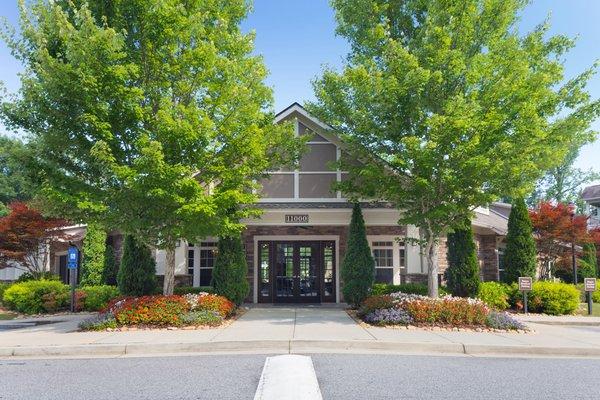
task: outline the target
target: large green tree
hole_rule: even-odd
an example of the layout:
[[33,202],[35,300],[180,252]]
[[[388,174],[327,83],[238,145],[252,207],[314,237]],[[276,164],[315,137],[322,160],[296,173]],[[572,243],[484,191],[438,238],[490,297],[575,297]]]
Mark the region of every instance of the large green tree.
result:
[[28,147],[18,139],[11,137],[0,135],[0,216],[8,215],[8,204],[14,201],[22,201],[31,199],[34,189],[27,175],[27,171],[24,167],[24,163],[28,153]]
[[343,284],[342,291],[346,302],[354,307],[358,307],[364,299],[368,296],[375,279],[375,265],[368,242],[366,234],[366,230],[360,204],[355,202],[353,210],[348,232],[348,236],[346,252],[341,267],[341,276]]
[[438,296],[438,238],[458,223],[470,217],[475,207],[486,205],[503,195],[522,196],[545,171],[561,162],[571,141],[590,137],[589,126],[599,113],[600,103],[591,100],[584,87],[594,71],[588,70],[565,83],[562,61],[574,42],[565,36],[549,36],[547,22],[528,33],[520,34],[515,26],[526,0],[332,0],[338,24],[337,33],[350,41],[351,50],[342,72],[327,68],[314,85],[317,101],[309,107],[313,113],[333,127],[347,143],[348,160],[361,160],[360,164],[349,162],[341,165],[351,173],[341,188],[349,195],[362,198],[377,198],[392,202],[402,213],[399,223],[416,225],[419,229],[419,239],[428,267],[429,295]]
[[537,258],[537,252],[535,240],[533,234],[533,227],[527,207],[523,198],[518,198],[513,202],[508,222],[508,230],[506,238],[506,245],[504,262],[505,266],[505,272],[504,276],[505,282],[510,283],[517,282],[519,277],[524,276],[535,278],[536,274]]
[[452,295],[464,297],[475,297],[478,293],[480,282],[480,276],[475,244],[471,225],[470,221],[462,227],[456,229],[452,232],[448,233],[447,240],[447,256],[448,266],[445,272],[445,276],[448,287]]
[[272,112],[272,92],[263,82],[267,72],[261,57],[252,55],[254,34],[241,32],[239,25],[250,7],[245,0],[80,0],[36,1],[30,6],[21,0],[20,36],[3,35],[9,46],[25,67],[19,95],[2,103],[1,114],[8,126],[24,130],[40,146],[33,167],[41,171],[40,187],[55,211],[73,220],[95,221],[110,229],[117,229],[166,252],[164,294],[173,293],[176,244],[181,237],[193,241],[200,237],[223,235],[241,230],[240,219],[259,213],[256,207],[249,206],[257,200],[256,183],[265,172],[296,159],[301,146],[289,125],[274,125]]

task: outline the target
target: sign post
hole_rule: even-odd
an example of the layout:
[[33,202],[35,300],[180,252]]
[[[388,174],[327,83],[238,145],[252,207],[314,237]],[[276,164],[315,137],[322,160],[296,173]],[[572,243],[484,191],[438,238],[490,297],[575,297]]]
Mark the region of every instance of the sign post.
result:
[[587,295],[588,307],[588,314],[592,316],[592,295],[593,293],[596,289],[596,279],[594,278],[584,278],[584,288]]
[[520,277],[519,276],[518,281],[519,290],[523,292],[524,309],[524,313],[527,314],[528,312],[528,302],[527,293],[532,290],[532,278],[530,277]]
[[77,272],[79,261],[79,250],[76,246],[71,244],[69,247],[68,252],[67,266],[69,271],[69,279],[71,287],[71,301],[70,308],[71,312],[75,312],[75,290],[77,282]]

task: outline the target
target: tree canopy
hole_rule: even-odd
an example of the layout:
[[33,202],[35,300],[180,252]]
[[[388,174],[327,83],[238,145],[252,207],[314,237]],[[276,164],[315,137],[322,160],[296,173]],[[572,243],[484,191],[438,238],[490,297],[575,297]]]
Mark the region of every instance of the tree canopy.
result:
[[239,25],[249,10],[245,0],[136,0],[46,1],[38,0],[30,6],[20,1],[21,18],[20,37],[4,32],[4,38],[15,55],[26,67],[18,96],[4,100],[0,114],[9,127],[22,130],[39,145],[32,168],[42,171],[39,184],[50,209],[74,221],[97,222],[110,229],[118,229],[154,247],[168,250],[164,292],[172,293],[174,269],[174,249],[179,238],[195,239],[239,231],[241,218],[254,215],[259,211],[250,205],[257,200],[256,181],[267,171],[296,160],[301,147],[290,126],[273,124],[272,92],[263,82],[267,73],[261,57],[252,55],[254,33],[241,33]]
[[564,36],[550,34],[547,20],[528,33],[521,34],[516,29],[517,16],[527,2],[523,0],[434,0],[332,0],[338,24],[337,33],[350,41],[351,50],[343,70],[326,69],[314,85],[317,100],[309,106],[310,111],[334,128],[347,143],[348,158],[361,163],[343,162],[341,167],[349,171],[349,178],[340,186],[347,195],[362,198],[380,198],[394,203],[403,213],[399,223],[417,225],[428,266],[430,296],[437,295],[438,270],[437,255],[437,237],[469,217],[477,206],[484,206],[504,195],[516,197],[526,194],[545,171],[561,163],[571,142],[589,140],[594,134],[588,128],[599,112],[600,103],[590,98],[585,86],[595,69],[589,69],[566,82],[562,63],[574,41]]

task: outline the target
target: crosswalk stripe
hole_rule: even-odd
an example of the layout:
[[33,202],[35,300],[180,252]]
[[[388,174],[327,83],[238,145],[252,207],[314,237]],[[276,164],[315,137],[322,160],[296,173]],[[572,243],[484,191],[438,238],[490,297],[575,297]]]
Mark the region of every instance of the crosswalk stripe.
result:
[[266,359],[258,386],[253,400],[322,400],[322,397],[311,357],[299,355],[279,355],[281,356],[267,357]]

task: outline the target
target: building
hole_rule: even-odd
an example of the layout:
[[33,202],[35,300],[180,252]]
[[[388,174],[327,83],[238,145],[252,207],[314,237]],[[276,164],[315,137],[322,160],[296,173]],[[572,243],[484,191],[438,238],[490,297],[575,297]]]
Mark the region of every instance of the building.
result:
[[[258,205],[264,211],[260,218],[243,221],[247,226],[243,233],[248,265],[248,278],[251,290],[247,301],[257,303],[301,302],[330,303],[341,302],[340,266],[346,250],[347,233],[353,207],[340,192],[332,191],[331,184],[345,179],[345,171],[333,170],[328,165],[341,157],[345,145],[331,131],[328,126],[312,116],[300,104],[294,103],[276,116],[276,122],[290,121],[294,124],[297,135],[309,135],[308,150],[302,158],[298,169],[274,171],[262,183],[261,198]],[[388,204],[379,202],[362,202],[362,207],[368,238],[376,264],[376,281],[395,284],[427,281],[427,265],[418,245],[405,241],[405,237],[418,237],[418,230],[413,226],[398,226],[399,212]],[[478,208],[472,221],[482,280],[498,280],[502,273],[503,243],[506,232],[510,205],[495,203],[488,208]],[[176,250],[176,284],[186,286],[210,286],[216,252],[217,238],[205,238],[194,243],[180,242]],[[69,273],[66,267],[66,242],[53,245],[50,269],[67,282]],[[439,246],[440,280],[446,267],[446,245],[443,237]],[[165,251],[156,251],[157,273],[161,278],[164,273]],[[81,226],[71,227],[74,242],[79,244],[84,234]],[[119,254],[121,236],[114,232],[108,237]]]
[[588,225],[590,229],[600,228],[600,183],[599,185],[595,185],[584,188],[581,195],[582,199],[585,203],[584,213],[589,216]]
[[[259,303],[298,302],[341,302],[340,265],[346,250],[346,241],[352,206],[340,193],[331,190],[331,184],[345,179],[344,171],[333,171],[328,166],[342,155],[344,145],[330,130],[328,126],[312,116],[295,102],[277,115],[276,122],[292,121],[298,135],[311,135],[307,145],[309,149],[300,162],[299,169],[274,171],[264,181],[259,206],[264,210],[261,218],[243,221],[247,227],[243,233],[248,263],[248,275],[251,291],[248,301]],[[386,203],[364,202],[362,206],[368,237],[376,263],[376,281],[386,283],[427,282],[427,268],[418,246],[401,240],[406,237],[419,237],[415,226],[398,226],[399,212]],[[477,209],[473,223],[479,258],[482,280],[497,280],[502,272],[501,264],[503,240],[507,230],[507,205],[497,203],[485,209]],[[181,284],[204,286],[210,283],[215,257],[216,239],[208,238],[197,243],[181,243],[176,252],[176,280]],[[439,256],[441,274],[446,269],[446,246],[442,238]],[[157,254],[157,274],[163,275],[166,254],[160,250]]]

